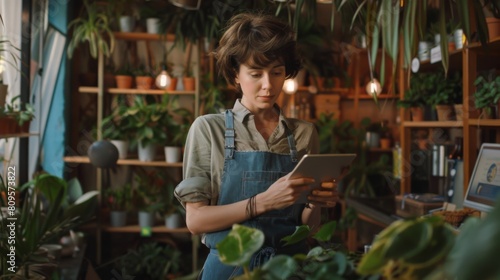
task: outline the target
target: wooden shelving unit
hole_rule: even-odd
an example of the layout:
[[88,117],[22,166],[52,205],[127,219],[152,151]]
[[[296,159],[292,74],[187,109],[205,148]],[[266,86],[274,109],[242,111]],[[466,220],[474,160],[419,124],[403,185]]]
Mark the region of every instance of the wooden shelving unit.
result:
[[[463,187],[464,193],[467,191],[468,183],[477,158],[477,152],[483,140],[476,140],[481,130],[486,128],[496,130],[496,142],[500,142],[500,119],[480,119],[478,111],[474,107],[473,96],[475,89],[474,82],[480,71],[493,68],[500,70],[498,62],[500,58],[500,37],[492,38],[486,46],[481,46],[479,42],[465,45],[463,49],[450,52],[449,69],[462,71],[463,85],[463,107],[464,115],[462,121],[432,121],[414,122],[409,120],[409,113],[401,108],[400,112],[400,116],[403,121],[400,129],[403,158],[406,162],[411,162],[411,137],[412,129],[419,128],[459,128],[463,130],[464,185]],[[400,192],[405,193],[411,192],[411,170],[403,168],[403,173]],[[428,61],[423,61],[420,65],[419,71],[431,71],[443,66],[439,62],[432,64]],[[406,81],[403,79],[399,81],[400,98],[404,98],[404,91],[407,87]],[[404,77],[406,73],[404,69],[399,69],[400,75]]]
[[[92,87],[86,86],[78,87],[78,93],[96,95],[97,99],[96,116],[97,114],[97,127],[100,127],[103,117],[105,96],[114,95],[174,95],[191,96],[193,99],[193,110],[195,117],[199,114],[199,104],[200,74],[196,72],[196,80],[197,78],[196,90],[190,91],[181,90],[179,91],[171,91],[156,89],[145,90],[133,88],[131,89],[107,88],[103,86]],[[88,226],[96,229],[97,263],[101,263],[101,253],[102,247],[101,232],[118,233],[141,233],[141,228],[137,225],[131,225],[123,227],[111,227],[104,219],[98,218],[95,224]],[[115,40],[122,40],[131,43],[144,40],[147,45],[151,42],[174,42],[175,36],[170,34],[166,36],[146,33],[132,33],[114,32]],[[182,162],[172,163],[167,163],[163,156],[159,156],[152,162],[141,161],[136,158],[119,159],[116,164],[119,166],[152,167],[174,169],[178,172],[182,167]],[[164,226],[155,226],[151,228],[153,233],[166,234],[191,234],[187,228],[170,229]],[[68,156],[64,157],[64,162],[74,164],[91,164],[90,159],[86,156]],[[104,58],[101,52],[98,59],[98,85],[104,85]],[[193,270],[197,268],[197,252],[199,244],[198,236],[192,234],[193,248]],[[102,204],[102,177],[101,170],[97,169],[96,184],[96,188],[99,193],[99,203]],[[98,130],[97,136],[97,140],[101,140],[101,135]]]

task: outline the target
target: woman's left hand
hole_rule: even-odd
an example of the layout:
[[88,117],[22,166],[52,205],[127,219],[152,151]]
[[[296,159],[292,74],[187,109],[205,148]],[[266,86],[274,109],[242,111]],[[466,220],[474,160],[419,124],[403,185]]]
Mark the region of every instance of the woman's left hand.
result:
[[308,197],[309,203],[315,206],[320,207],[334,207],[340,199],[339,194],[337,188],[337,184],[335,180],[331,182],[323,182],[320,189],[314,189]]

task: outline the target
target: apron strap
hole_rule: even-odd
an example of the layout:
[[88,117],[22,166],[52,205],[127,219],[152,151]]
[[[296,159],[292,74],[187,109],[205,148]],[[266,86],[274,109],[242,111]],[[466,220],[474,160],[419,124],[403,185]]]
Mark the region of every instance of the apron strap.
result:
[[287,135],[287,137],[290,149],[290,154],[292,162],[297,162],[298,160],[298,153],[296,147],[296,145],[293,134],[292,133],[286,124],[286,122],[284,121],[282,121],[283,127],[284,125],[285,132]]
[[232,111],[228,109],[228,110],[225,111],[225,127],[226,125],[225,134],[225,159],[232,159],[234,154],[235,146],[235,133],[234,126],[233,115]]

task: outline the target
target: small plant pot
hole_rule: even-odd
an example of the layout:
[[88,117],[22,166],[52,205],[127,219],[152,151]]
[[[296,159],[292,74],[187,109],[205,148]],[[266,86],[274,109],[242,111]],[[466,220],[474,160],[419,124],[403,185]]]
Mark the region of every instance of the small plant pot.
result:
[[168,85],[167,91],[172,92],[170,91],[175,91],[177,89],[178,79],[179,78],[171,77],[171,81],[169,87]]
[[116,84],[117,88],[124,89],[128,89],[132,88],[133,82],[133,78],[132,76],[124,75],[117,75],[115,76]]
[[499,18],[491,17],[486,17],[486,20],[488,28],[489,37],[490,41],[495,40],[493,39],[500,36],[500,20]]
[[149,161],[154,161],[155,155],[156,153],[156,149],[155,145],[151,144],[146,146],[144,146],[140,143],[138,146],[138,157],[140,161],[151,162]]
[[147,33],[154,34],[159,34],[159,18],[147,18],[146,21],[146,25]]
[[385,149],[389,149],[391,145],[391,141],[390,138],[381,138],[380,141],[380,148]]
[[111,143],[117,147],[119,155],[119,159],[126,159],[128,155],[128,149],[129,145],[128,141],[122,140],[110,140]]
[[126,225],[127,223],[127,212],[125,211],[110,211],[110,225],[113,227],[122,227]]
[[154,223],[155,213],[152,213],[144,211],[139,211],[138,214],[138,222],[140,227],[153,227],[154,225]]
[[454,110],[457,122],[458,121],[462,121],[463,119],[463,105],[461,104],[454,104]]
[[455,114],[454,116],[453,106],[449,105],[435,105],[436,109],[437,117],[438,121],[446,121],[455,120]]
[[167,163],[173,163],[180,162],[181,154],[181,147],[171,146],[167,146],[164,148],[165,154],[165,159]]
[[380,134],[376,132],[368,131],[366,133],[366,143],[368,147],[373,148],[378,148],[380,145]]
[[183,77],[183,80],[184,90],[189,91],[194,91],[195,89],[195,78],[193,77]]
[[412,107],[410,108],[411,116],[412,121],[423,121],[424,117],[424,109],[421,107]]
[[182,215],[178,213],[173,213],[175,214],[171,214],[165,217],[165,227],[170,228],[178,228],[182,227]]
[[152,88],[154,80],[152,77],[148,76],[137,76],[135,77],[136,87],[137,89],[148,90]]
[[131,16],[121,16],[119,20],[120,30],[122,32],[131,32],[134,30],[135,26],[135,19]]

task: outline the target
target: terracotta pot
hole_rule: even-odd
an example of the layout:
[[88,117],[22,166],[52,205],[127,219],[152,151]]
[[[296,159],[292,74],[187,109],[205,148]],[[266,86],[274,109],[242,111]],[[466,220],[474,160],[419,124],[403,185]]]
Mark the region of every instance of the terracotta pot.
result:
[[385,149],[389,149],[391,145],[391,139],[389,138],[381,138],[380,141],[380,148]]
[[490,41],[491,41],[495,38],[500,36],[500,19],[493,17],[487,17],[486,20],[488,27],[488,32]]
[[193,77],[183,77],[183,80],[184,90],[189,91],[194,91],[195,89],[195,78]]
[[463,120],[463,105],[461,104],[454,104],[454,108],[456,119],[456,120],[461,121]]
[[410,108],[411,116],[412,121],[423,121],[424,117],[424,111],[422,107],[412,107]]
[[115,76],[116,84],[117,88],[125,89],[129,89],[132,88],[133,81],[133,77],[132,76],[122,75],[117,75]]
[[135,79],[136,84],[136,88],[139,89],[147,90],[152,88],[154,80],[152,77],[148,76],[136,76]]
[[450,105],[436,105],[435,108],[436,108],[437,116],[438,121],[444,121],[455,120],[455,116],[454,114],[453,107]]
[[4,116],[0,117],[0,134],[14,134],[19,132],[19,126],[17,123],[17,122],[14,117],[8,116]]
[[169,87],[168,86],[167,91],[175,91],[177,87],[178,79],[179,78],[172,77],[171,80]]

